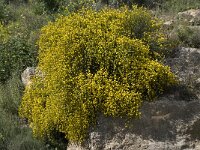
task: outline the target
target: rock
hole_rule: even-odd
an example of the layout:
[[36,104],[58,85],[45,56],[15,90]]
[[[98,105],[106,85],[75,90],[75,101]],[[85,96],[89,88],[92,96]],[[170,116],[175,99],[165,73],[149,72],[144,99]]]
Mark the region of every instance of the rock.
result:
[[200,31],[200,26],[187,26],[187,28],[189,28],[191,30],[196,31]]
[[[200,119],[200,101],[196,100],[188,102],[186,101],[177,101],[173,99],[168,95],[160,97],[157,101],[151,103],[145,102],[141,110],[142,114],[141,119],[130,120],[127,128],[125,119],[108,117],[103,116],[99,116],[98,120],[98,124],[95,128],[91,129],[88,141],[86,142],[85,146],[81,147],[82,149],[87,150],[87,149],[96,150],[135,150],[133,149],[142,150],[163,150],[170,149],[168,150],[177,149],[194,149],[196,142],[193,142],[190,138],[191,135],[189,135],[188,129],[193,128],[196,121]],[[152,119],[155,115],[163,119],[155,123]],[[165,114],[171,114],[167,117],[166,119]]]
[[172,29],[174,24],[174,20],[170,20],[163,23],[164,30],[165,28],[165,30],[168,29],[166,30]]
[[188,27],[193,28],[193,26],[195,26],[194,28],[199,29],[200,23],[200,9],[191,9],[183,12],[179,12],[175,17],[171,18],[165,17],[161,17],[162,20],[164,20],[163,26],[165,30],[168,29],[174,29],[172,28],[179,26],[179,25],[190,26]]
[[68,150],[85,150],[85,148],[80,145],[74,143],[70,143],[67,149]]
[[196,88],[200,90],[200,79],[199,77],[196,81]]
[[27,67],[23,72],[21,75],[22,83],[26,86],[30,85],[31,83],[31,79],[35,74],[36,70],[35,69],[37,68],[33,67]]
[[33,67],[27,67],[23,72],[21,75],[22,84],[23,82],[24,86],[28,87],[29,85],[30,87],[31,82],[32,84],[31,80],[34,76],[41,77],[43,79],[44,79],[44,75],[45,75],[39,68]]
[[194,92],[194,94],[200,97],[199,81],[200,77],[200,49],[193,48],[189,48],[181,47],[176,53],[174,57],[175,58],[169,58],[166,60],[166,64],[170,66],[172,71],[178,76],[181,83],[183,85],[187,87]]
[[193,25],[195,24],[196,25],[200,25],[200,9],[191,9],[183,12],[179,12],[176,18],[179,20],[181,20],[185,22],[187,22]]
[[179,12],[176,16],[172,18],[166,17],[162,17],[164,20],[163,29],[168,37],[173,41],[182,43],[185,47],[191,47],[200,48],[200,39],[199,41],[200,35],[200,9],[191,9],[183,12]]

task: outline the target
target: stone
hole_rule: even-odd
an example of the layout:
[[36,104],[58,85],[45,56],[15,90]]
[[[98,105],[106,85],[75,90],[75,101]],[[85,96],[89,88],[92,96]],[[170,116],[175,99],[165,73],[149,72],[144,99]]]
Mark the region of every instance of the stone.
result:
[[177,75],[182,85],[186,86],[187,87],[192,91],[193,91],[195,95],[199,96],[200,94],[199,88],[198,88],[200,76],[200,49],[195,48],[191,48],[181,47],[175,52],[175,56],[172,58],[167,58],[166,63],[166,65],[170,66],[172,71]]
[[[151,103],[145,102],[141,109],[142,115],[140,119],[134,119],[129,122],[128,127],[125,126],[126,119],[120,118],[116,118],[101,116],[99,116],[98,120],[98,124],[96,128],[91,129],[89,137],[85,145],[80,148],[82,149],[87,150],[89,149],[94,150],[134,150],[132,149],[143,150],[145,149],[150,150],[156,150],[177,149],[181,149],[186,148],[191,150],[195,150],[196,143],[195,140],[191,140],[188,134],[187,130],[193,127],[194,122],[200,119],[200,101],[196,100],[188,102],[186,101],[180,101],[172,99],[166,95],[161,97],[156,101]],[[161,121],[156,122],[152,123],[152,116],[159,116],[161,117],[165,114],[169,114],[166,119],[161,119]],[[159,114],[157,113],[159,110]]]
[[70,143],[67,148],[67,150],[85,150],[85,148],[84,148],[80,145],[74,143]]
[[168,30],[173,28],[174,22],[174,20],[170,20],[165,22],[164,21],[163,26],[165,30],[168,29]]
[[176,18],[179,20],[181,20],[185,22],[188,22],[192,25],[196,24],[194,25],[200,25],[200,9],[191,9],[183,12],[179,12]]
[[23,72],[21,75],[22,83],[26,86],[30,85],[31,83],[31,78],[35,75],[36,69],[35,67],[27,67]]
[[31,80],[34,76],[41,77],[43,80],[45,75],[39,68],[33,67],[28,67],[22,72],[21,77],[22,83],[23,83],[25,87],[29,87],[31,85],[32,81]]

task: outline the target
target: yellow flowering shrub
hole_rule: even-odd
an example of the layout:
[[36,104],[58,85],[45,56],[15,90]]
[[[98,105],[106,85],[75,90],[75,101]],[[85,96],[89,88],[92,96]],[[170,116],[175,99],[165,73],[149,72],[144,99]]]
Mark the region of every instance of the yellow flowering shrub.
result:
[[162,49],[164,38],[159,29],[161,23],[157,23],[157,19],[153,18],[144,8],[139,8],[134,6],[132,10],[126,8],[116,9],[103,9],[97,12],[89,9],[85,10],[83,9],[77,13],[74,13],[66,17],[62,16],[54,22],[42,28],[41,35],[39,42],[39,63],[38,68],[44,75],[36,75],[31,86],[26,88],[19,111],[20,115],[28,119],[35,135],[41,137],[50,136],[53,131],[64,133],[66,138],[72,141],[83,141],[87,134],[89,127],[95,125],[98,114],[103,113],[104,115],[116,117],[140,117],[140,108],[143,100],[152,100],[167,87],[176,83],[175,77],[170,71],[169,67],[163,65],[157,60],[157,56],[159,56],[158,49]]

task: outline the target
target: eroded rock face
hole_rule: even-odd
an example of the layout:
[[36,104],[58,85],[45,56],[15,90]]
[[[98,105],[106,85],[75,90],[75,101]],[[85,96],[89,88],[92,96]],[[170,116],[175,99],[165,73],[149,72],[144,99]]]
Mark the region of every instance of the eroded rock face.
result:
[[[150,103],[145,103],[142,108],[142,114],[141,118],[136,120],[132,120],[128,123],[128,127],[125,127],[126,119],[99,116],[99,121],[97,127],[91,130],[90,134],[89,139],[86,144],[82,148],[80,145],[79,149],[102,150],[145,150],[143,149],[152,150],[163,150],[170,149],[168,150],[178,149],[176,150],[187,148],[195,150],[199,146],[198,140],[196,141],[192,139],[190,134],[193,131],[200,130],[200,126],[195,126],[196,129],[194,129],[194,124],[200,120],[200,101],[196,100],[188,102],[184,101],[175,101],[173,95],[167,95],[160,97],[157,101]],[[69,150],[73,149],[73,145],[69,145]]]
[[175,54],[174,58],[169,58],[166,60],[166,64],[168,64],[171,68],[174,73],[179,77],[180,83],[191,90],[194,94],[200,98],[200,49],[193,48],[189,48],[181,47],[183,48],[179,48],[177,52]]
[[170,66],[173,72],[176,73],[182,85],[174,89],[159,97],[156,101],[149,103],[150,102],[145,102],[141,109],[142,114],[140,119],[134,119],[129,122],[126,128],[126,120],[121,118],[116,118],[101,116],[99,116],[97,126],[90,130],[89,137],[84,146],[76,145],[75,148],[73,144],[68,146],[68,150],[105,150],[178,150],[185,149],[196,150],[200,149],[200,100],[199,93],[200,71],[200,49],[190,48],[183,48],[178,49],[173,58],[168,58],[165,63]]

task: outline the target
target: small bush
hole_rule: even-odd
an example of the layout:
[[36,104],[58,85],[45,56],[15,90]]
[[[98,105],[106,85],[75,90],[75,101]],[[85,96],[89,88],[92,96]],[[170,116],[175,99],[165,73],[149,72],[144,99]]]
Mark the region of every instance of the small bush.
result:
[[158,7],[162,5],[164,3],[162,2],[166,2],[163,0],[128,0],[132,3],[133,3],[137,4],[141,6],[144,6],[150,8]]
[[6,16],[6,12],[5,5],[3,0],[0,0],[0,21],[3,22],[1,21],[5,20]]
[[16,19],[15,12],[16,11],[15,7],[11,7],[11,5],[8,5],[6,1],[4,0],[0,0],[0,23],[7,24],[10,22],[15,20]]
[[200,48],[200,29],[198,26],[197,28],[190,26],[191,27],[184,26],[180,26],[182,27],[179,27],[177,31],[178,37],[180,41],[182,44],[183,45],[189,47]]
[[0,43],[1,49],[0,54],[1,58],[0,69],[0,81],[1,83],[5,83],[12,75],[13,73],[17,73],[19,75],[27,66],[31,66],[34,64],[36,64],[36,54],[33,48],[32,47],[25,38],[17,35],[13,36],[9,36],[9,38],[6,42],[2,43]]
[[10,80],[5,83],[7,84],[0,84],[0,108],[7,113],[14,114],[12,115],[17,115],[18,109],[19,104],[22,96],[23,86],[18,76],[13,76]]
[[104,9],[97,12],[90,10],[82,10],[77,13],[74,13],[66,17],[60,17],[55,23],[50,23],[42,29],[39,45],[39,69],[44,75],[39,75],[34,78],[32,86],[26,89],[19,111],[20,115],[28,119],[32,127],[35,136],[41,137],[50,136],[55,131],[64,134],[67,139],[74,141],[83,141],[87,133],[89,127],[95,124],[97,115],[100,113],[110,116],[119,117],[139,117],[142,101],[147,100],[151,101],[167,87],[175,83],[175,77],[170,71],[169,67],[164,66],[158,62],[159,53],[163,48],[163,44],[166,39],[160,31],[160,23],[157,23],[158,20],[154,18],[144,8],[133,7],[133,11],[126,8],[118,9]]
[[18,76],[13,76],[11,79],[4,84],[0,84],[0,149],[3,150],[11,150],[18,149],[22,150],[31,149],[29,150],[38,149],[42,149],[40,150],[47,149],[46,144],[42,141],[38,141],[37,139],[33,139],[31,130],[25,122],[22,122],[17,115],[18,109],[19,104],[21,99],[23,88],[21,81],[20,81]]
[[160,3],[161,5],[157,5],[160,7],[158,8],[162,10],[162,12],[167,12],[168,14],[172,13],[176,13],[187,10],[192,9],[199,9],[200,7],[200,1],[198,0],[154,0],[157,1],[161,1],[161,3]]
[[91,6],[94,2],[93,0],[71,0],[73,1],[67,0],[35,0],[37,1],[32,1],[33,4],[37,4],[38,5],[34,8],[43,6],[44,10],[44,11],[52,13],[61,12],[66,9],[68,9],[69,12],[73,12],[78,10],[82,8],[83,7]]
[[12,115],[5,112],[0,109],[0,149],[5,150],[28,150],[26,149],[33,150],[46,150],[48,149],[46,145],[43,141],[38,141],[38,140],[33,138],[32,135],[31,129],[27,127],[21,127],[18,121],[17,116]]
[[17,20],[18,21],[13,21],[8,24],[4,25],[6,24],[0,26],[1,37],[0,44],[0,58],[1,56],[0,65],[0,83],[4,83],[11,77],[13,73],[20,75],[23,70],[28,66],[36,66],[37,62],[37,52],[38,46],[37,48],[36,42],[39,36],[39,29],[45,24],[46,24],[49,19],[49,16],[45,15],[37,15],[32,12],[33,11],[28,9],[24,6],[18,6],[16,10],[14,15]]

